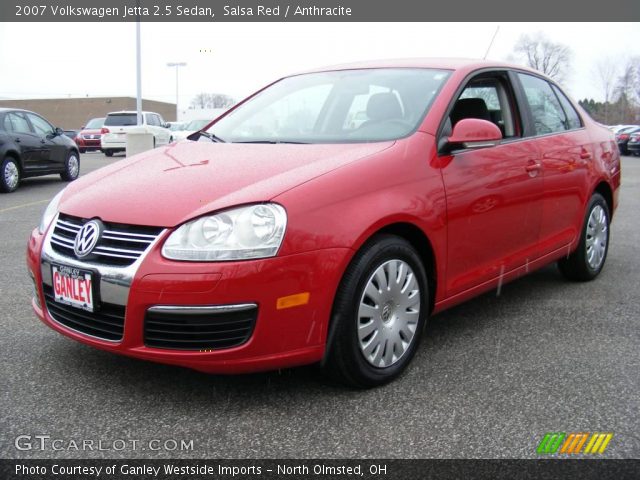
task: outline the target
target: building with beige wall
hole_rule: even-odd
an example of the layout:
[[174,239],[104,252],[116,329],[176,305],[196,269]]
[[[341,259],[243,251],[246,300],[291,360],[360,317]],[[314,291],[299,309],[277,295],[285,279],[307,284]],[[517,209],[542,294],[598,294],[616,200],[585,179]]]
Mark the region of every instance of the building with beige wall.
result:
[[[132,97],[94,97],[90,98],[29,99],[25,100],[0,100],[0,107],[25,109],[38,113],[50,121],[54,126],[66,129],[78,129],[85,125],[90,119],[97,117],[103,117],[110,112],[122,110],[136,110],[136,99]],[[176,104],[142,99],[142,110],[159,113],[167,121],[176,121]]]

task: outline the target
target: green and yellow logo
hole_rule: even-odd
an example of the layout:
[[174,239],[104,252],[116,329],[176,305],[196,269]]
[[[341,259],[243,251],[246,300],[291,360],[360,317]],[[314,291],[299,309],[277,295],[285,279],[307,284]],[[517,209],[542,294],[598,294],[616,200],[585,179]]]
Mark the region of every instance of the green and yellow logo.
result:
[[576,433],[552,432],[544,435],[537,449],[537,454],[581,454],[600,454],[604,453],[613,436],[613,433],[594,433],[586,432]]

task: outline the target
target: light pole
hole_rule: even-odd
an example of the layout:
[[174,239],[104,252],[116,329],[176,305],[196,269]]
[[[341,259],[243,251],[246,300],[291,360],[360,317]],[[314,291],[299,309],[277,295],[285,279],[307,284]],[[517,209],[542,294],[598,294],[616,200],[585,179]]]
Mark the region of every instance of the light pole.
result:
[[178,116],[179,110],[178,106],[179,96],[179,68],[182,67],[186,66],[188,64],[185,62],[171,62],[166,64],[169,67],[175,67],[176,77],[176,121],[178,120]]

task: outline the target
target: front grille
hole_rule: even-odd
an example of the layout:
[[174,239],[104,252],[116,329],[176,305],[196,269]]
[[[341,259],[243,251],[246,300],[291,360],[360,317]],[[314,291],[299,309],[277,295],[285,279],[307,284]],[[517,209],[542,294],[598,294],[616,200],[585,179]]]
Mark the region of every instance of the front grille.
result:
[[146,346],[165,349],[192,350],[215,350],[238,346],[248,341],[252,333],[257,316],[257,307],[250,307],[245,310],[239,311],[215,313],[183,313],[156,311],[147,311],[144,326],[144,342]]
[[118,341],[122,339],[124,329],[125,307],[113,304],[103,303],[99,306],[99,310],[92,312],[87,311],[63,304],[55,302],[53,288],[45,284],[43,288],[47,309],[51,317],[59,323],[69,328],[82,333],[103,339],[113,341]]
[[[133,264],[145,251],[163,230],[157,227],[137,226],[104,222],[105,229],[91,255],[101,264],[116,266],[127,266]],[[77,232],[90,219],[83,219],[60,213],[51,237],[51,246],[56,252],[76,259],[74,252],[74,243]]]

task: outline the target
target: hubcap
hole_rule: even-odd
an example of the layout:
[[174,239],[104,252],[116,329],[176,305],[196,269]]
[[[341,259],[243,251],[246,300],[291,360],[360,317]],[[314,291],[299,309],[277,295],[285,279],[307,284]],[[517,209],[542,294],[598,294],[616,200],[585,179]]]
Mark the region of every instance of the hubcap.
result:
[[596,270],[602,265],[606,251],[608,238],[607,237],[608,221],[606,212],[600,205],[596,205],[591,212],[588,220],[586,232],[586,259],[591,269]]
[[68,164],[68,172],[70,176],[75,178],[78,174],[79,168],[79,163],[77,158],[74,154],[69,157]]
[[378,267],[367,282],[360,301],[357,323],[359,346],[364,358],[372,365],[379,368],[389,367],[399,361],[412,343],[418,325],[420,310],[420,289],[414,273],[409,265],[401,260],[390,260]]
[[5,182],[9,189],[14,189],[17,185],[19,177],[19,173],[16,165],[12,162],[8,162],[5,167],[4,172],[4,176]]

